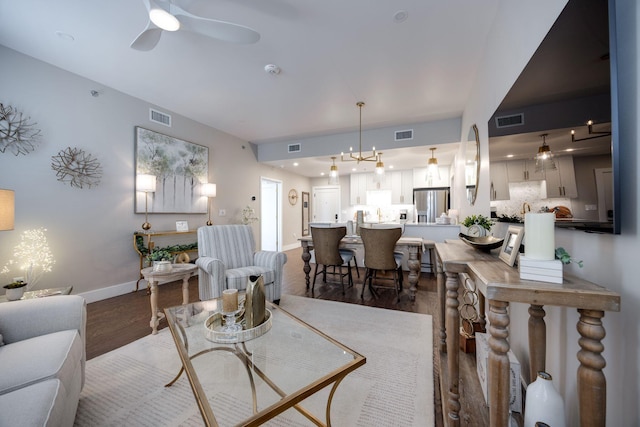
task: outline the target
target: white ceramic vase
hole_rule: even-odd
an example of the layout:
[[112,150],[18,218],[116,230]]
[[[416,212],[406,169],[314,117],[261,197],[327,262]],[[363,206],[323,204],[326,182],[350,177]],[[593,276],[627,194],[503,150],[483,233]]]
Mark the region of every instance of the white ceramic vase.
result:
[[565,413],[563,399],[555,388],[553,384],[551,375],[545,372],[538,372],[537,379],[528,386],[526,394],[526,399],[524,423],[524,427],[535,427],[537,422],[542,422],[554,427],[565,427]]
[[7,300],[12,301],[18,300],[22,298],[24,294],[25,290],[25,286],[21,286],[23,287],[15,288],[8,288],[7,287],[5,297],[6,295]]

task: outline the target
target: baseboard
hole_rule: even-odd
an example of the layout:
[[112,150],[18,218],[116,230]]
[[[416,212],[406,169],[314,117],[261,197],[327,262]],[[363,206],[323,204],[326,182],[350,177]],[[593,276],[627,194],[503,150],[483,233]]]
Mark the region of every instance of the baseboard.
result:
[[300,242],[297,242],[292,244],[283,246],[282,251],[286,251],[296,249],[300,247],[301,246]]
[[[135,291],[136,281],[131,281],[133,282],[124,283],[82,293],[78,294],[83,297],[84,297],[88,304],[90,303],[114,297]],[[141,286],[146,287],[146,282],[141,282]]]

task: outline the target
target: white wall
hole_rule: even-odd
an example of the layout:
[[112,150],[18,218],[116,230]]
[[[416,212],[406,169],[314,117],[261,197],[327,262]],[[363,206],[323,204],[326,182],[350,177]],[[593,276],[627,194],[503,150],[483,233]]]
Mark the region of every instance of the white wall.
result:
[[[640,361],[639,321],[637,314],[640,310],[640,288],[637,284],[637,255],[640,242],[638,235],[638,165],[640,158],[637,147],[640,134],[637,122],[640,113],[638,81],[640,38],[636,28],[640,16],[636,0],[616,0],[619,50],[620,124],[622,191],[622,235],[600,235],[567,230],[556,230],[556,246],[563,246],[576,258],[584,260],[584,269],[569,266],[570,272],[620,293],[622,302],[622,313],[606,313],[603,322],[608,334],[603,341],[607,366],[604,370],[607,380],[607,425],[616,426],[640,425],[639,393],[638,384]],[[463,116],[463,130],[475,122],[479,125],[482,142],[482,168],[480,188],[489,189],[487,122],[552,24],[566,2],[562,0],[528,1],[513,2],[504,0],[500,5],[493,31],[489,37],[485,63],[479,71],[474,93]],[[568,425],[578,425],[576,376],[578,365],[576,354],[579,350],[576,327],[578,316],[576,310],[547,307],[547,368],[564,397],[568,415]],[[527,307],[521,304],[511,304],[510,340],[511,345],[526,372],[528,368],[527,319]],[[489,214],[489,190],[481,190],[475,207],[466,210]]]
[[[173,128],[148,122],[150,104],[0,46],[0,62],[3,68],[0,83],[0,102],[15,107],[29,115],[42,131],[42,143],[35,151],[25,156],[15,156],[8,151],[0,154],[0,187],[16,190],[16,230],[0,233],[0,268],[6,263],[24,230],[45,226],[47,239],[56,260],[53,272],[43,275],[39,288],[73,284],[75,293],[85,293],[101,289],[99,293],[87,294],[91,300],[133,290],[138,276],[139,259],[133,248],[132,233],[140,229],[145,214],[134,214],[134,162],[135,150],[134,127],[140,126],[209,147],[209,181],[217,183],[217,197],[213,199],[212,219],[215,224],[238,222],[239,211],[246,205],[252,205],[260,216],[260,176],[283,181],[284,195],[292,188],[302,191],[310,191],[309,179],[258,164],[250,143],[173,113]],[[56,180],[55,172],[51,168],[51,158],[67,147],[77,147],[96,157],[103,167],[102,183],[94,188],[73,188]],[[294,233],[299,237],[301,233],[301,203],[291,206],[285,196],[283,208],[283,247],[298,245]],[[191,229],[205,225],[207,215],[152,214],[149,218],[153,230],[175,230],[175,220],[187,220]],[[259,222],[254,227],[254,235],[259,246]],[[5,281],[19,275],[11,273],[0,278]],[[218,217],[219,208],[225,209],[228,216]],[[96,89],[101,94],[92,98],[90,91]]]

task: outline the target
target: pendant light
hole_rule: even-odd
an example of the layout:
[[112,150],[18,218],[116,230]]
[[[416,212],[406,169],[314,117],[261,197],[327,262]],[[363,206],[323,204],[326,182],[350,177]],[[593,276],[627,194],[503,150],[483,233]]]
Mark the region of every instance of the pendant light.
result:
[[338,168],[335,162],[336,157],[335,156],[331,157],[332,160],[332,164],[330,168],[329,179],[328,185],[338,185],[339,181],[339,175]]
[[437,148],[436,147],[432,147],[431,149],[430,147],[431,153],[431,158],[428,159],[427,176],[427,180],[431,180],[431,179],[435,178],[439,179],[439,171],[438,162],[437,158],[434,157],[434,153]]
[[549,134],[542,134],[541,136],[543,139],[543,144],[538,149],[538,151],[535,157],[536,162],[535,171],[538,172],[542,172],[548,170],[555,170],[556,168],[553,154],[549,147],[546,143],[546,137]]

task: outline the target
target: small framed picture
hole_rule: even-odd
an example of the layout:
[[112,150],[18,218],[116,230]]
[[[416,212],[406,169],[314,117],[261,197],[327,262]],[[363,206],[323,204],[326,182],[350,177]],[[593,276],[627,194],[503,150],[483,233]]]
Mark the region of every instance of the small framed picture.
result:
[[176,221],[176,231],[180,232],[184,232],[189,231],[188,224],[188,222],[183,220],[181,221]]
[[499,256],[504,262],[510,266],[513,266],[517,257],[524,234],[524,227],[509,226]]

